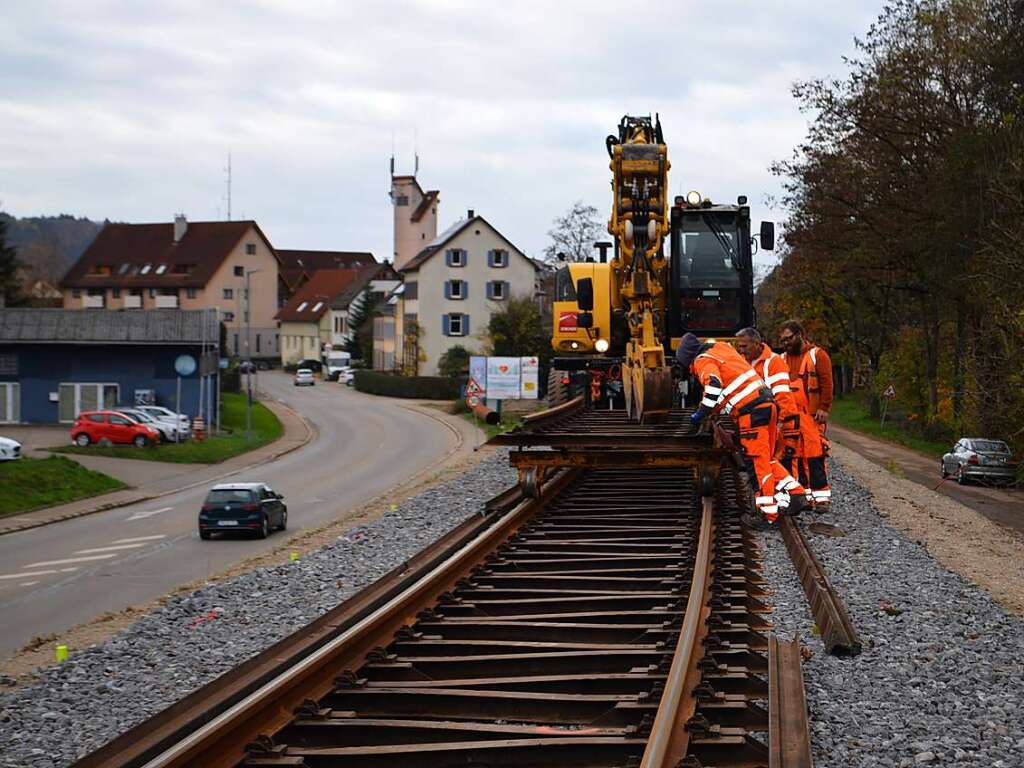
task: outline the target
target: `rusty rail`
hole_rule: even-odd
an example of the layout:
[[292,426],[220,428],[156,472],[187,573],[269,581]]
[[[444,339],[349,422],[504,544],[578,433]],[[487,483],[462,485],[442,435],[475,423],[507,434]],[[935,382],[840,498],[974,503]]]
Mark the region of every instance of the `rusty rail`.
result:
[[773,632],[769,637],[768,657],[769,665],[769,768],[812,768],[807,707],[801,665],[801,655],[799,639],[795,638],[789,642],[781,642]]
[[822,564],[811,548],[799,526],[789,517],[781,517],[780,528],[786,547],[800,580],[826,649],[828,653],[839,656],[851,656],[859,654],[862,648],[860,639],[843,603],[830,584]]

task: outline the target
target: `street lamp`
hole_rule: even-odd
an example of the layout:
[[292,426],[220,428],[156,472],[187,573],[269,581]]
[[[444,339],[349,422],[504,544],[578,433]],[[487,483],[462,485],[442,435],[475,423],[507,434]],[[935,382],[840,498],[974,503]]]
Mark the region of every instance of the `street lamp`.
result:
[[252,396],[252,377],[251,342],[250,281],[251,275],[262,272],[262,269],[245,270],[244,307],[246,332],[245,337],[245,351],[247,386],[246,433],[246,442],[251,442],[251,414],[253,397]]

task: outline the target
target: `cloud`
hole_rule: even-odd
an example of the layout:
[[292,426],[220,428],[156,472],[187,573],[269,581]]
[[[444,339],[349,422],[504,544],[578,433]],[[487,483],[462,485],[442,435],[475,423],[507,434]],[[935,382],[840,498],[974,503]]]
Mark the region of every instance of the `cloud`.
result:
[[782,216],[763,204],[779,187],[766,168],[774,160],[788,156],[807,126],[788,93],[792,81],[840,72],[840,57],[880,10],[881,3],[702,3],[518,2],[498,4],[459,2],[298,3],[265,1],[257,3],[50,3],[45,13],[26,3],[7,10],[0,36],[0,198],[17,215],[67,212],[124,221],[165,221],[180,209],[196,221],[226,214],[223,167],[230,151],[234,174],[232,214],[256,219],[279,247],[373,250],[380,257],[391,253],[391,210],[386,194],[388,158],[396,148],[400,170],[411,170],[414,146],[420,156],[422,184],[442,191],[442,227],[474,207],[531,255],[542,252],[550,222],[578,198],[607,210],[609,177],[603,141],[624,113],[660,112],[669,144],[673,189],[698,189],[722,200],[748,194],[756,217]]

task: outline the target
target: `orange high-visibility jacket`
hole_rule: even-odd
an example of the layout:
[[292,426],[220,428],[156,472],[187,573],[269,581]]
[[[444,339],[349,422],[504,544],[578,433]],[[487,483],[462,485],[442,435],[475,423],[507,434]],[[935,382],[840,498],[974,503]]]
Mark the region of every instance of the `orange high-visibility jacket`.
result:
[[763,344],[760,355],[752,364],[755,370],[771,391],[779,409],[779,421],[785,434],[797,434],[799,430],[799,420],[800,410],[791,388],[791,382],[788,366],[781,356],[775,353],[767,344]]
[[804,390],[809,412],[812,416],[819,410],[830,411],[833,400],[833,383],[831,361],[827,351],[807,342],[802,353],[794,356],[784,354],[783,358],[787,364],[791,379],[795,382],[799,380]]
[[728,343],[716,342],[701,352],[694,360],[691,367],[703,387],[703,397],[698,410],[710,410],[729,414],[768,395],[766,386],[753,367]]

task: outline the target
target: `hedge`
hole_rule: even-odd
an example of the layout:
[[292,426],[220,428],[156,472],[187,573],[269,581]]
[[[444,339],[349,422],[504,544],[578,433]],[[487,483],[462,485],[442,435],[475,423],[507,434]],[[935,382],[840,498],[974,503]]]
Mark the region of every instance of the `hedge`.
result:
[[395,397],[440,400],[451,400],[459,396],[459,387],[457,381],[444,377],[411,377],[358,369],[354,371],[354,385],[357,390],[370,394]]

